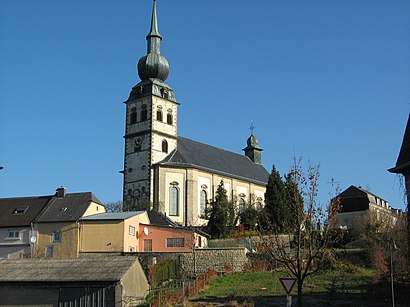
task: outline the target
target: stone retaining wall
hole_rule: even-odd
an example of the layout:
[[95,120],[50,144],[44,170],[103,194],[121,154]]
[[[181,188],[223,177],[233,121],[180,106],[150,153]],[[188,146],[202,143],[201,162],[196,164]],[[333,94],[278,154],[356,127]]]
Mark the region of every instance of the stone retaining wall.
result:
[[196,274],[206,272],[209,268],[221,273],[228,272],[242,272],[247,262],[246,249],[244,248],[205,248],[203,249],[197,249],[193,252],[180,254],[180,258],[181,270],[189,274]]

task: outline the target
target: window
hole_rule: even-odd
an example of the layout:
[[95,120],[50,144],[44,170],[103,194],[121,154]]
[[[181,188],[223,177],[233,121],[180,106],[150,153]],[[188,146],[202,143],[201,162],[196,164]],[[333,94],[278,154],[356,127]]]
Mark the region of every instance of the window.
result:
[[245,206],[245,202],[243,198],[240,198],[239,201],[239,212],[243,212]]
[[134,106],[131,110],[130,119],[130,124],[135,124],[137,121],[137,114],[136,109]]
[[162,143],[162,152],[167,153],[168,153],[168,144],[166,140],[163,140]]
[[163,120],[163,118],[162,107],[159,106],[157,110],[157,120],[162,122]]
[[255,206],[256,210],[261,210],[262,208],[262,206],[261,201],[260,203],[259,201],[255,203]]
[[144,239],[143,242],[143,251],[146,252],[152,251],[152,240],[150,239]]
[[14,209],[13,214],[14,215],[21,215],[25,214],[26,210],[27,212],[28,206],[23,206],[25,207],[18,207]]
[[130,235],[135,236],[135,227],[131,226],[129,226],[129,233]]
[[166,245],[166,247],[184,247],[185,245],[185,243],[184,238],[167,238]]
[[205,190],[201,190],[200,195],[200,215],[201,217],[205,217],[205,214],[207,202],[207,192]]
[[142,105],[141,110],[142,108],[141,113],[141,121],[146,121],[147,119],[147,112],[146,105]]
[[138,138],[134,140],[134,152],[141,151],[142,144],[142,140],[139,138]]
[[54,245],[52,244],[48,245],[46,245],[45,250],[45,256],[46,258],[53,257],[54,251]]
[[179,214],[179,205],[178,207],[179,199],[179,190],[176,186],[172,186],[170,187],[169,196],[169,215],[178,216]]
[[7,238],[10,239],[19,239],[20,235],[20,234],[19,230],[14,229],[12,230],[8,230],[8,234]]
[[173,124],[172,113],[169,112],[167,115],[167,124],[173,125],[171,124]]
[[61,242],[61,232],[59,231],[54,231],[52,235],[52,241],[53,243],[57,243]]

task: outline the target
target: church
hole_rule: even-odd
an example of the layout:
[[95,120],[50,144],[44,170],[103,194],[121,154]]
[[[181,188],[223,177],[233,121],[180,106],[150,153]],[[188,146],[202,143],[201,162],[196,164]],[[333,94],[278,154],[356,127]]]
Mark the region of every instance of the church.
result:
[[169,65],[167,59],[160,52],[162,37],[158,30],[156,4],[154,0],[151,21],[150,33],[146,36],[147,44],[147,53],[138,62],[138,74],[141,81],[132,88],[129,98],[125,101],[126,107],[124,166],[123,203],[124,211],[147,210],[156,210],[164,214],[177,224],[185,226],[198,226],[206,224],[205,209],[213,198],[218,186],[222,180],[229,199],[235,202],[238,212],[249,205],[260,209],[264,204],[264,195],[269,174],[262,164],[261,149],[255,136],[252,132],[244,149],[244,155],[231,152],[179,136],[177,132],[179,102],[176,99],[173,88],[165,82],[169,73]]

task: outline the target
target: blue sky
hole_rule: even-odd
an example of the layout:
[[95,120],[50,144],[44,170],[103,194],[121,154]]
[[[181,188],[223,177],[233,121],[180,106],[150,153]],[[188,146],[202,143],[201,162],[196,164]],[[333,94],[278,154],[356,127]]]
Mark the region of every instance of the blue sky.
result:
[[[158,0],[157,5],[160,32],[163,36],[162,53],[170,62],[170,73],[167,83],[173,87],[180,105],[178,127],[179,135],[239,153],[245,147],[251,121],[256,125],[255,133],[263,150],[263,164],[270,171],[273,163],[282,174],[288,171],[294,156],[303,155],[305,163],[321,163],[320,199],[325,200],[332,189],[330,182],[333,177],[343,190],[351,185],[360,185],[390,202],[393,207],[404,208],[403,194],[398,177],[386,171],[396,163],[410,107],[410,1],[262,1],[230,0],[218,1]],[[139,81],[135,64],[146,52],[145,36],[149,33],[152,0],[22,1],[0,1],[0,165],[5,167],[0,173],[0,197],[28,196],[52,194],[56,188],[63,185],[71,192],[91,191],[104,202],[121,200],[122,194],[123,143],[125,106],[122,102],[126,100],[131,89]]]

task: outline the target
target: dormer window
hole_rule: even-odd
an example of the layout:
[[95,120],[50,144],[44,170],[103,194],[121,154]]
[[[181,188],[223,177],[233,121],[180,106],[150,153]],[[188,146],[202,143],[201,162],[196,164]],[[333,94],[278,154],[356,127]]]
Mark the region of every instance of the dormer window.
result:
[[63,207],[59,209],[61,210],[59,211],[64,212],[68,210],[68,208],[67,207]]
[[24,206],[26,207],[18,207],[14,209],[13,214],[14,215],[21,215],[25,214],[26,210],[27,212],[28,206]]

